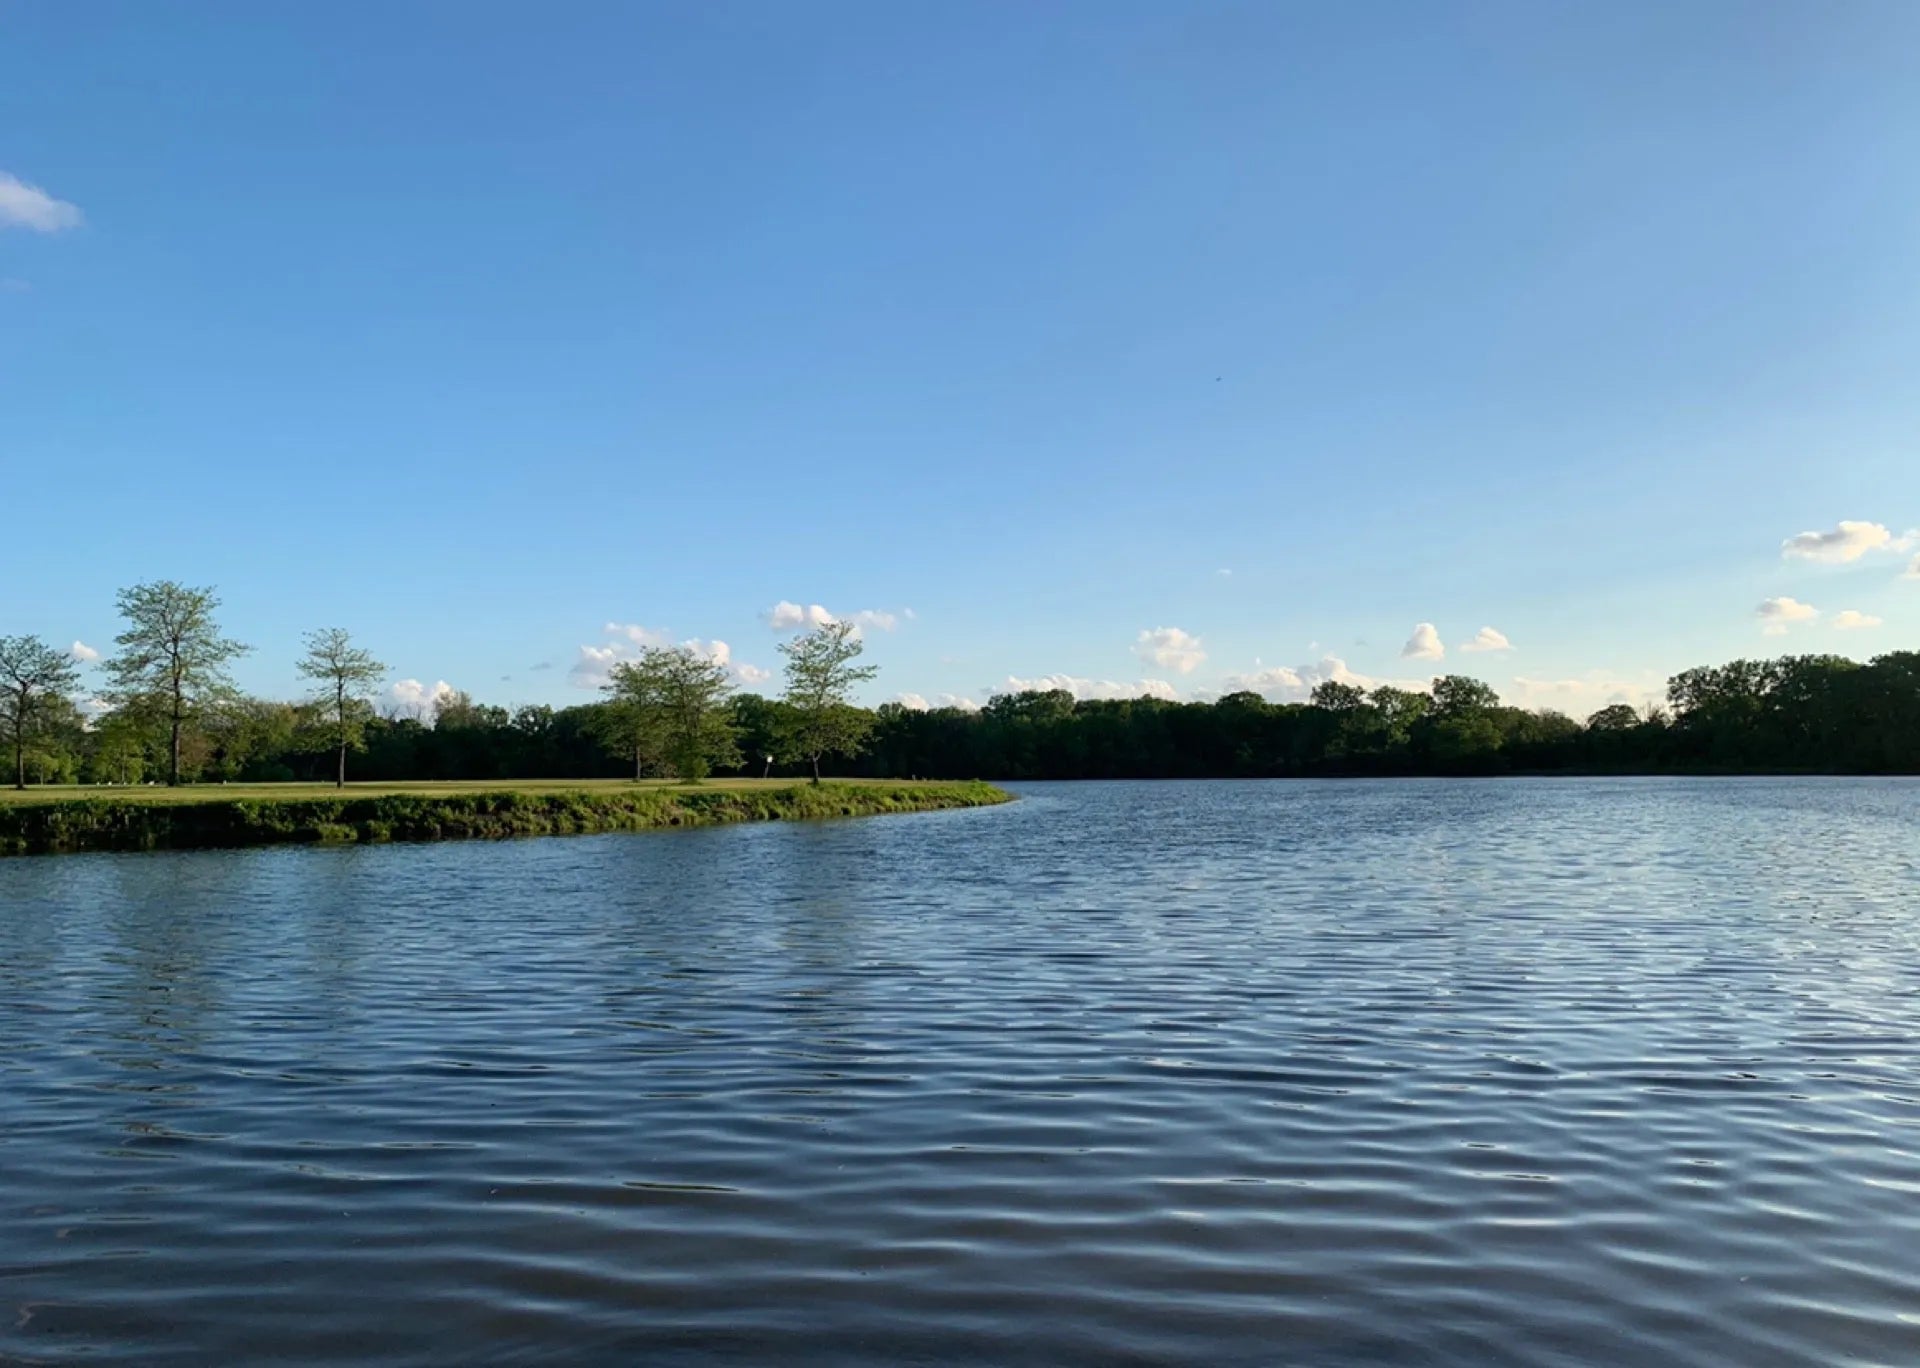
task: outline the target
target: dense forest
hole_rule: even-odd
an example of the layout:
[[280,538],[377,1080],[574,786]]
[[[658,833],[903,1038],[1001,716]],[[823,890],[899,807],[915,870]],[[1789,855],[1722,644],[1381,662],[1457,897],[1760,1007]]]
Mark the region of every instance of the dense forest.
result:
[[[1690,670],[1671,679],[1665,708],[1606,707],[1585,720],[1505,706],[1487,684],[1459,676],[1441,677],[1427,693],[1326,683],[1306,703],[1271,703],[1252,693],[1235,693],[1214,702],[1078,701],[1061,690],[998,696],[978,711],[917,711],[887,703],[868,714],[870,729],[856,755],[827,753],[822,762],[828,774],[1002,779],[1208,777],[1701,771],[1920,772],[1920,652],[1899,652],[1863,664],[1835,656],[1799,656]],[[634,759],[606,723],[617,699],[564,708],[528,706],[509,711],[455,694],[426,717],[371,716],[358,731],[352,776],[362,780],[614,777],[634,773]],[[181,736],[182,778],[199,782],[332,778],[337,737],[319,706],[230,695],[197,712]],[[165,716],[132,707],[88,722],[69,704],[36,727],[25,748],[29,782],[145,782],[167,776],[170,736]],[[739,693],[722,702],[736,752],[715,773],[806,774],[809,759],[794,752],[792,704]]]

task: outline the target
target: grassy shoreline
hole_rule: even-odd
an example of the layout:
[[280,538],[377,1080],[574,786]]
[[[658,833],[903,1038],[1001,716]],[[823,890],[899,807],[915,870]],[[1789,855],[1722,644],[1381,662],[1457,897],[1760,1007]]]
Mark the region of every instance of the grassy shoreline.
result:
[[174,789],[72,789],[13,792],[0,799],[0,856],[79,852],[482,839],[626,831],[771,820],[807,820],[983,806],[1010,801],[1012,796],[986,782],[838,781],[815,787],[801,782],[734,780],[689,787],[662,783],[587,782],[357,785],[343,791],[317,785],[237,785]]

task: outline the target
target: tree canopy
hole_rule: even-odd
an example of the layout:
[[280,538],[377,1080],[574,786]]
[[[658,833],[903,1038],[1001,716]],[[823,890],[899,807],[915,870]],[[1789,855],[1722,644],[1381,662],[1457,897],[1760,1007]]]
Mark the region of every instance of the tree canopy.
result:
[[156,713],[166,720],[169,736],[168,784],[179,785],[182,775],[183,745],[188,722],[234,692],[226,667],[250,648],[222,636],[213,615],[220,602],[211,589],[188,587],[172,581],[156,581],[121,590],[117,607],[128,625],[115,639],[121,651],[105,663],[112,685],[109,696],[119,709]]
[[875,723],[874,715],[852,704],[853,689],[875,677],[878,668],[855,664],[865,648],[856,625],[845,620],[826,623],[779,647],[786,658],[786,687],[784,700],[791,710],[791,727],[786,739],[792,755],[811,762],[813,783],[820,783],[822,758],[830,754],[852,756],[859,753]]

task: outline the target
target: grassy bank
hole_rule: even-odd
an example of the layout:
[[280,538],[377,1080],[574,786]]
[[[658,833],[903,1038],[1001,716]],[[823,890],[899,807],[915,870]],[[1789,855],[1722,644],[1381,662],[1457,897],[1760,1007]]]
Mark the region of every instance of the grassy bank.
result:
[[49,789],[6,794],[0,801],[0,855],[113,850],[230,847],[293,843],[340,843],[480,839],[636,830],[766,820],[804,820],[982,806],[1009,800],[1002,790],[981,782],[832,782],[816,787],[792,781],[717,781],[697,787],[613,782],[365,785],[339,789],[297,785],[242,785],[178,789]]

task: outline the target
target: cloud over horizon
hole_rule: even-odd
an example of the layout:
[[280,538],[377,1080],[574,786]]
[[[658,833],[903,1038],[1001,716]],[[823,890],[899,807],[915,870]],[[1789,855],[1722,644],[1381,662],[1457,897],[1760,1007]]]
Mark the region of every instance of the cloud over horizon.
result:
[[1422,622],[1417,624],[1401,652],[1401,658],[1438,660],[1443,659],[1446,653],[1444,645],[1434,624],[1430,622]]
[[[806,605],[782,599],[760,615],[762,619],[775,633],[804,629],[809,630],[839,622],[842,618],[819,603]],[[903,617],[910,620],[915,616],[910,608],[899,613],[874,609],[863,609],[845,616],[858,629],[894,632]]]
[[1145,679],[1132,683],[1072,676],[1065,674],[1053,674],[1035,678],[1024,678],[1008,675],[1000,686],[988,690],[995,694],[1011,694],[1023,692],[1063,690],[1072,694],[1077,701],[1125,700],[1150,697],[1170,701],[1177,701],[1177,692],[1171,684],[1163,680]]
[[1154,627],[1140,632],[1136,640],[1135,655],[1144,663],[1155,665],[1184,674],[1190,673],[1207,659],[1207,655],[1200,638],[1177,627]]
[[734,658],[731,646],[725,640],[690,638],[677,643],[670,631],[638,625],[607,622],[602,630],[609,639],[604,645],[582,644],[568,673],[569,682],[582,689],[600,690],[610,682],[615,665],[638,658],[642,649],[681,645],[722,666],[736,684],[752,686],[766,682],[773,677],[771,670]]
[[1458,648],[1464,652],[1495,652],[1512,650],[1510,640],[1501,632],[1490,626],[1484,626],[1470,639]]
[[378,710],[384,714],[424,720],[430,719],[439,703],[457,692],[447,681],[439,680],[429,687],[417,679],[408,678],[394,682],[377,697]]
[[55,198],[37,186],[29,184],[6,172],[0,172],[0,226],[18,227],[44,233],[52,233],[79,226],[85,218],[77,206]]
[[1846,609],[1836,614],[1832,621],[1832,627],[1841,630],[1854,630],[1883,626],[1883,619],[1852,609]]

